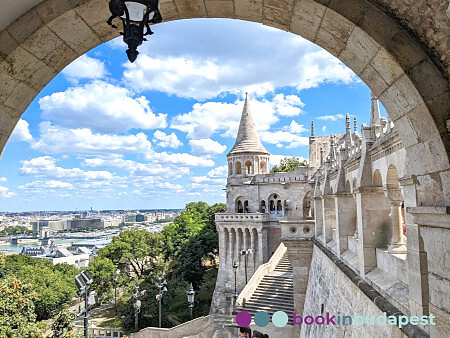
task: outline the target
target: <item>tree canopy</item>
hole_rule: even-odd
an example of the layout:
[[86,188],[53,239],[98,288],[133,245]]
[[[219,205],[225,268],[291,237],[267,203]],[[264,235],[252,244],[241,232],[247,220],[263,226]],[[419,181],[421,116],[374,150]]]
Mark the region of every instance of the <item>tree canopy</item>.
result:
[[282,172],[290,172],[294,171],[296,167],[306,166],[308,165],[307,160],[305,160],[301,161],[300,158],[296,157],[286,157],[280,160],[280,164],[278,165],[273,166],[270,171],[271,173]]

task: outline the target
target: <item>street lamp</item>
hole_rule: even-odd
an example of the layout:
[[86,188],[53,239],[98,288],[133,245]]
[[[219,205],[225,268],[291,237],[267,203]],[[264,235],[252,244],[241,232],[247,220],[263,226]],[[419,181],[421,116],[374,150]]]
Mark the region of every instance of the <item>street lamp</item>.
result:
[[[120,269],[116,269],[114,279],[114,296],[115,302],[114,304],[116,308],[117,302],[116,300],[117,296],[117,288],[118,280],[120,272]],[[117,307],[116,310],[117,312]]]
[[235,302],[238,297],[237,290],[237,271],[238,265],[236,261],[234,261],[232,266],[234,270],[234,291],[233,298]]
[[141,301],[137,298],[146,294],[146,290],[139,291],[139,286],[137,283],[134,285],[135,289],[135,294],[134,292],[133,297],[135,300],[134,306],[135,312],[135,329],[137,332],[138,328],[138,315],[140,311],[141,307]]
[[158,294],[156,295],[156,299],[159,303],[159,326],[161,329],[161,303],[163,295],[163,293],[167,291],[167,288],[164,286],[168,283],[167,282],[164,277],[165,277],[165,272],[163,272],[162,275],[157,275],[158,282],[157,280]]
[[190,311],[190,315],[191,319],[193,317],[193,313],[194,301],[195,293],[196,293],[193,287],[192,283],[191,282],[189,290],[185,293],[187,293],[189,309]]
[[75,276],[75,282],[78,289],[80,297],[84,294],[85,308],[77,314],[80,316],[84,313],[84,338],[88,338],[88,306],[91,304],[88,304],[88,295],[89,297],[88,291],[93,281],[93,277],[87,270],[83,270],[81,273]]
[[253,253],[252,249],[248,249],[246,250],[242,250],[240,254],[245,256],[244,263],[246,264],[244,265],[245,269],[245,283],[246,285],[248,281],[247,276],[247,267],[248,255]]
[[[161,23],[162,19],[159,9],[159,0],[110,0],[109,4],[109,8],[112,14],[107,23],[114,28],[118,28],[111,22],[115,18],[120,18],[123,26],[123,32],[120,33],[123,37],[124,42],[129,46],[126,52],[130,62],[134,62],[139,54],[137,47],[141,45],[143,41],[147,41],[144,36],[153,34],[149,26],[151,24]],[[144,29],[146,30],[144,34]]]

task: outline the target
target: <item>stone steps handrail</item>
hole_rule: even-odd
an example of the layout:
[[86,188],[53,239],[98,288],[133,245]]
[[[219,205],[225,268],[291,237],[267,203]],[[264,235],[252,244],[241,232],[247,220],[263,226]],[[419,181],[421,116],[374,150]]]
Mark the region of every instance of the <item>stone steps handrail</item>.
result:
[[171,328],[166,328],[148,327],[130,335],[130,338],[145,338],[149,337],[160,338],[172,338],[187,337],[200,334],[205,330],[211,326],[210,319],[210,315],[200,317],[187,322],[183,323]]
[[[95,327],[90,326],[88,329],[89,336],[97,338],[98,337],[112,338],[123,337],[125,336],[125,331],[120,329],[111,328]],[[82,334],[84,331],[84,326],[82,325],[75,325],[74,329],[78,334]]]
[[238,297],[236,302],[237,306],[243,306],[245,301],[249,300],[260,283],[261,281],[267,274],[272,272],[278,264],[281,259],[287,250],[287,249],[283,243],[281,243],[268,262],[261,265],[259,267],[253,275],[250,280],[241,292]]

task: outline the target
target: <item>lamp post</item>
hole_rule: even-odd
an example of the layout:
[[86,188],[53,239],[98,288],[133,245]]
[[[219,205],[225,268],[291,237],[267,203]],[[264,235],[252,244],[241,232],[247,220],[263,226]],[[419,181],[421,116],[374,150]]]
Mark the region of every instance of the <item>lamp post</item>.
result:
[[188,303],[190,314],[191,319],[193,317],[193,313],[194,301],[195,293],[196,293],[193,287],[192,283],[191,282],[189,290],[185,293],[187,293],[188,301]]
[[109,4],[109,8],[112,14],[107,23],[114,28],[118,28],[112,22],[114,18],[118,18],[122,21],[123,31],[119,34],[123,35],[123,40],[129,46],[126,52],[130,62],[134,62],[139,54],[137,47],[141,45],[143,41],[148,41],[143,37],[153,34],[149,26],[151,24],[161,23],[162,19],[159,9],[159,0],[110,0]]
[[138,328],[138,315],[140,311],[141,305],[141,301],[137,298],[146,294],[146,290],[139,291],[139,286],[137,283],[134,285],[135,289],[135,294],[134,292],[133,297],[135,300],[134,306],[135,312],[135,329],[137,332]]
[[245,256],[244,259],[245,277],[245,283],[246,285],[248,281],[247,274],[247,269],[248,255],[252,253],[253,253],[252,249],[248,249],[246,250],[242,250],[240,254]]
[[167,288],[164,286],[168,283],[167,282],[164,277],[165,277],[165,273],[164,271],[161,275],[157,275],[157,280],[158,294],[156,295],[156,299],[159,303],[159,326],[161,329],[161,303],[163,295],[163,293],[167,291]]
[[234,271],[234,291],[233,298],[235,302],[238,297],[237,290],[237,271],[238,265],[236,261],[234,261],[232,266]]
[[75,281],[77,288],[78,288],[80,297],[84,294],[85,308],[77,314],[79,316],[83,314],[84,314],[84,338],[88,338],[88,295],[89,297],[88,291],[93,281],[93,277],[92,276],[87,270],[83,270],[81,273],[75,276]]

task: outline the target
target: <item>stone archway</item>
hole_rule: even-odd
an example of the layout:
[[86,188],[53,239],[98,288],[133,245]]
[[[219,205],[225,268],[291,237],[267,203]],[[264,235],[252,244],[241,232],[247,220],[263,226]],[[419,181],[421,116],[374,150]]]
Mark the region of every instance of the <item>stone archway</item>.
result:
[[[421,1],[411,7],[413,15],[409,15],[400,1],[370,0],[347,0],[343,1],[327,0],[226,0],[222,1],[198,0],[161,0],[161,11],[165,21],[202,17],[239,19],[258,22],[297,34],[317,44],[337,57],[356,73],[380,99],[397,127],[407,152],[409,172],[417,177],[418,182],[434,180],[438,197],[431,202],[418,196],[418,204],[423,205],[450,205],[449,192],[445,190],[450,185],[449,162],[450,146],[448,106],[448,61],[442,51],[442,38],[437,28],[432,25],[439,19],[445,20],[445,7],[436,5],[431,1]],[[0,33],[0,153],[4,147],[21,115],[36,95],[55,75],[76,58],[96,46],[117,36],[118,32],[109,28],[105,23],[109,15],[108,0],[45,0],[21,16]],[[427,23],[435,28],[436,34],[426,33]],[[421,5],[427,5],[430,11],[420,11]],[[436,12],[439,18],[432,17]]]

